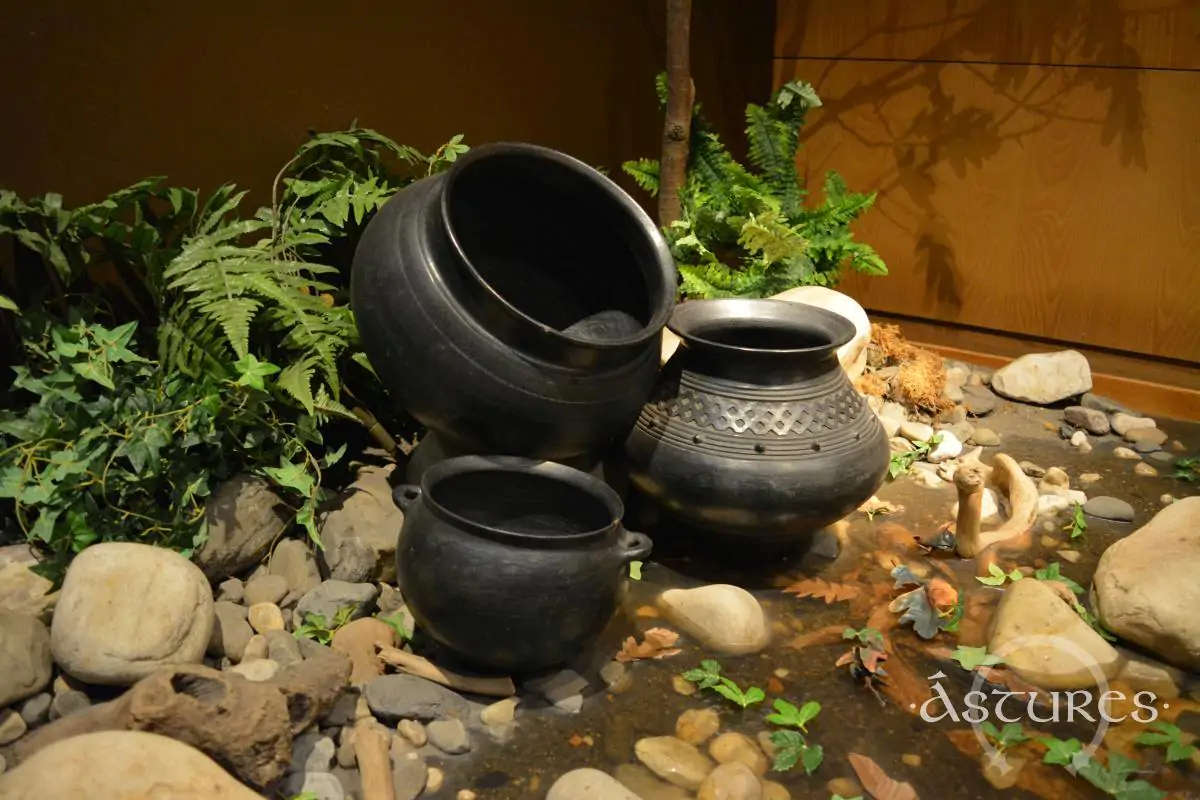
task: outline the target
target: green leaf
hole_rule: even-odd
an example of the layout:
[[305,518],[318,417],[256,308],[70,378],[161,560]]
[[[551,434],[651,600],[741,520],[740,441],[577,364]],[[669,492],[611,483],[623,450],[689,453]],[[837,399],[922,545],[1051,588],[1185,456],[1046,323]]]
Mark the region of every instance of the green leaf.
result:
[[1073,738],[1066,740],[1062,740],[1055,738],[1038,738],[1037,741],[1047,747],[1048,751],[1043,758],[1043,763],[1067,766],[1072,764],[1075,756],[1080,754],[1083,746],[1079,740]]
[[1057,581],[1062,583],[1068,587],[1071,591],[1078,595],[1085,592],[1084,588],[1079,584],[1066,576],[1061,574],[1061,565],[1057,562],[1051,562],[1044,568],[1036,570],[1034,575],[1036,579],[1046,581]]
[[820,714],[821,706],[817,701],[808,701],[800,708],[782,699],[776,699],[773,704],[776,713],[769,715],[766,720],[778,725],[795,727],[805,731],[807,723]]
[[819,768],[823,761],[823,748],[819,745],[811,745],[806,747],[802,751],[801,762],[807,775],[812,775]]
[[73,362],[71,366],[73,370],[83,377],[94,382],[111,391],[115,391],[116,387],[113,381],[113,366],[104,359],[82,362]]
[[1004,662],[1001,657],[987,653],[986,646],[971,647],[959,645],[951,657],[965,670],[972,671],[981,666],[994,666]]
[[631,580],[640,581],[642,578],[642,572],[643,562],[638,560],[634,560],[629,563],[629,576]]
[[307,470],[303,463],[291,463],[283,461],[279,467],[269,467],[263,468],[263,472],[277,484],[282,487],[291,489],[306,497],[311,495],[315,485],[313,477]]
[[985,585],[994,586],[1001,586],[1006,580],[1016,582],[1024,577],[1020,570],[1016,568],[1007,573],[995,563],[989,565],[989,570],[990,576],[985,577],[976,576],[976,580]]
[[19,314],[21,313],[19,307],[12,299],[5,295],[0,294],[0,309],[10,311]]
[[806,745],[806,740],[798,731],[790,730],[782,730],[771,733],[770,740],[776,749],[773,770],[779,772],[786,772],[791,770],[800,760]]
[[268,362],[260,361],[252,354],[248,354],[233,364],[239,372],[238,385],[246,386],[259,391],[265,391],[265,385],[264,378],[280,372],[280,368]]

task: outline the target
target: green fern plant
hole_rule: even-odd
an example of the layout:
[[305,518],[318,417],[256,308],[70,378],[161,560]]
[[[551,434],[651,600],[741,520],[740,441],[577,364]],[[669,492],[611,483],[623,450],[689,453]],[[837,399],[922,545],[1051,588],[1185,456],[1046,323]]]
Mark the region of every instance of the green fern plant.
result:
[[[734,159],[696,106],[693,113],[687,178],[681,191],[682,217],[664,230],[681,277],[681,294],[690,297],[766,297],[800,285],[834,286],[845,266],[873,275],[886,275],[887,267],[871,246],[855,240],[849,225],[874,204],[875,194],[851,193],[838,173],[830,172],[825,179],[823,203],[806,207],[807,191],[796,169],[799,133],[808,111],[822,104],[810,84],[793,80],[778,89],[766,105],[749,104],[746,110],[749,167]],[[659,162],[651,158],[623,163],[623,169],[643,189],[655,195],[659,190]],[[659,103],[665,103],[665,76],[658,76]]]

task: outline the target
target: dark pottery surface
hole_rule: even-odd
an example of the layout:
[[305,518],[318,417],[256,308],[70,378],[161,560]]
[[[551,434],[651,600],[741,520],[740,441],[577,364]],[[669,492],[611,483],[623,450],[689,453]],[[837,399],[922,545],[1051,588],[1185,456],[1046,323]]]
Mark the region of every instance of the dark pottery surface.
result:
[[466,456],[444,460],[424,472],[420,486],[399,486],[392,496],[406,514],[395,554],[400,591],[422,632],[473,666],[524,675],[566,662],[603,630],[613,615],[626,588],[626,564],[649,555],[652,543],[646,536],[623,529],[623,505],[617,495],[599,479],[561,464],[514,457]]
[[676,277],[666,242],[644,211],[614,183],[584,163],[556,151],[525,144],[492,144],[470,150],[447,171],[413,183],[388,201],[366,228],[353,260],[352,300],[364,350],[392,395],[419,421],[438,432],[448,449],[562,460],[622,442],[652,388],[658,371],[662,329],[673,307]]
[[835,351],[854,336],[854,325],[840,315],[820,308],[778,300],[729,299],[692,301],[679,305],[668,327],[683,339],[626,443],[631,483],[679,521],[711,533],[761,542],[793,541],[847,515],[881,487],[890,458],[885,431],[841,368]]

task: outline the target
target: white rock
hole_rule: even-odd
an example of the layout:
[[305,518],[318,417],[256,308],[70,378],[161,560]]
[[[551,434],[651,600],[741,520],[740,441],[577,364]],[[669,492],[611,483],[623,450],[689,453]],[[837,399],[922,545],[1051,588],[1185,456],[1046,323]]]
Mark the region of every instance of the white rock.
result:
[[1121,459],[1134,460],[1141,460],[1141,456],[1135,451],[1129,448],[1123,446],[1119,446],[1113,449],[1113,456]]
[[1120,637],[1145,647],[1170,662],[1191,670],[1200,669],[1200,560],[1200,496],[1191,496],[1166,506],[1146,525],[1110,546],[1101,557],[1093,580],[1092,593],[1097,613],[1104,626]]
[[1090,391],[1092,387],[1092,378],[1087,358],[1077,351],[1067,350],[1050,353],[1038,353],[1025,355],[997,370],[992,374],[991,387],[995,392],[1007,398],[1037,404],[1049,404]]
[[1084,689],[1096,686],[1101,678],[1108,680],[1114,678],[1120,667],[1120,657],[1117,651],[1087,624],[1047,582],[1026,578],[1010,585],[996,611],[988,652],[999,656],[1024,679],[1043,689]]
[[898,431],[899,435],[912,442],[924,442],[929,440],[933,436],[935,432],[932,426],[925,423],[914,421],[907,421],[899,426]]
[[75,558],[67,572],[51,627],[51,646],[55,661],[66,673],[79,680],[95,684],[129,685],[167,664],[200,663],[210,639],[214,623],[214,601],[209,583],[199,568],[171,550],[141,544],[110,542],[92,545]]
[[1039,496],[1037,510],[1038,516],[1052,516],[1066,510],[1071,507],[1071,502],[1064,497],[1057,494],[1043,494]]
[[725,654],[736,655],[757,653],[769,643],[770,633],[762,607],[754,596],[740,587],[724,584],[714,584],[691,589],[673,589],[663,592],[658,599],[658,604],[667,618],[705,646]]
[[546,796],[546,800],[640,800],[639,797],[620,784],[616,779],[601,771],[589,768],[575,769],[563,775],[553,784]]
[[1072,435],[1070,439],[1070,444],[1075,447],[1080,448],[1089,444],[1088,436],[1083,430],[1077,430]]
[[940,434],[940,438],[938,442],[927,456],[928,462],[937,463],[958,457],[963,452],[963,444],[955,434],[948,430],[942,430]]
[[170,798],[174,800],[262,800],[261,796],[242,785],[203,753],[171,738],[138,731],[104,731],[73,736],[58,741],[38,751],[15,768],[0,776],[0,796],[8,800],[45,800],[55,798]]

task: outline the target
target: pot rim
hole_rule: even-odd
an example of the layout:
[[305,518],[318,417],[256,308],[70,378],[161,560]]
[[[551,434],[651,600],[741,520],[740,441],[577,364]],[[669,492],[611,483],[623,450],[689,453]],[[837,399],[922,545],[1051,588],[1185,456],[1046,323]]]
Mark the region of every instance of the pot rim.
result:
[[[487,455],[467,455],[449,458],[434,465],[425,471],[420,480],[421,502],[437,516],[450,523],[489,538],[554,546],[584,543],[600,539],[620,526],[624,511],[623,503],[615,491],[605,483],[589,474],[560,463],[515,456]],[[431,493],[437,483],[455,476],[480,472],[505,473],[521,472],[546,477],[585,491],[605,505],[611,520],[604,526],[580,533],[543,535],[508,530],[478,523],[464,517],[436,501]]]
[[[852,341],[857,332],[853,323],[838,313],[816,306],[784,300],[748,298],[723,298],[690,300],[677,305],[666,327],[686,342],[691,341],[712,350],[735,354],[767,354],[794,355],[833,352]],[[828,343],[806,347],[792,348],[766,348],[727,344],[706,338],[695,331],[707,324],[736,321],[759,322],[782,329],[802,329],[812,332],[814,320],[829,338]]]
[[[522,142],[494,142],[474,147],[457,159],[452,167],[444,173],[445,180],[439,200],[444,229],[451,245],[471,275],[484,290],[511,315],[540,333],[553,339],[598,350],[614,350],[647,343],[661,332],[673,313],[676,277],[673,259],[659,230],[642,207],[610,179],[587,164],[571,156],[547,147]],[[534,156],[586,177],[613,202],[622,207],[636,224],[637,229],[649,242],[656,253],[661,295],[656,308],[652,307],[649,321],[636,333],[626,337],[600,340],[566,334],[522,312],[485,280],[464,250],[452,225],[449,204],[452,189],[462,173],[478,161],[492,156]],[[653,274],[644,274],[648,287],[653,278]]]

